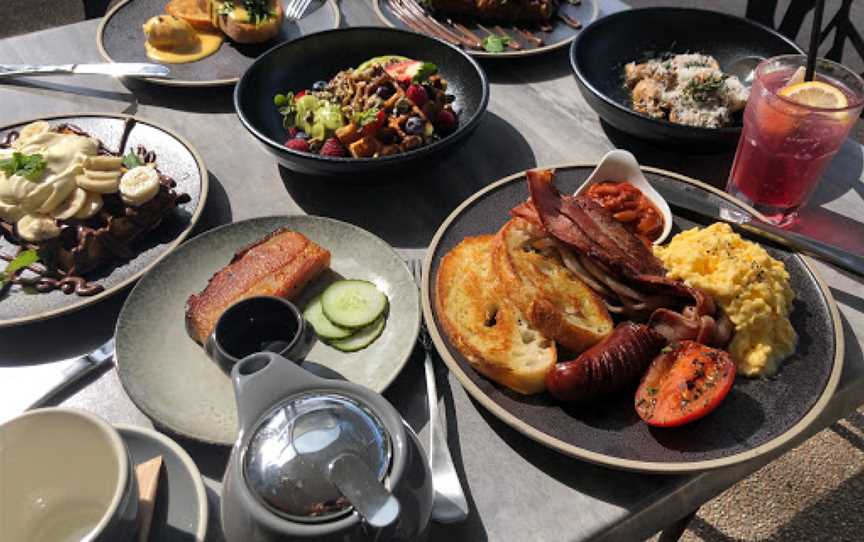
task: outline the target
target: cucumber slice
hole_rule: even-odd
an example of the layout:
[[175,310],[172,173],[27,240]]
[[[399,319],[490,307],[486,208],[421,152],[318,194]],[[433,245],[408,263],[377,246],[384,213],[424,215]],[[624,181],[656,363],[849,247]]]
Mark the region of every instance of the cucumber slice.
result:
[[342,339],[350,336],[354,331],[334,324],[325,316],[322,309],[321,296],[319,295],[311,301],[304,311],[303,315],[307,321],[311,324],[318,336],[324,339]]
[[388,302],[387,298],[372,282],[361,280],[342,280],[332,283],[322,294],[322,306],[323,312],[327,319],[338,326],[352,328],[358,328],[368,326],[385,312]]
[[344,352],[353,352],[365,348],[375,341],[381,334],[385,328],[386,318],[383,314],[369,326],[362,328],[348,338],[333,340],[328,343],[335,348]]

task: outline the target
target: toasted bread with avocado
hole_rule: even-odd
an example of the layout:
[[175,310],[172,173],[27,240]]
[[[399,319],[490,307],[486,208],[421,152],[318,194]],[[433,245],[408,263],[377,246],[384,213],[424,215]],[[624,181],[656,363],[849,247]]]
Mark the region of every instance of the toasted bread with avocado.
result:
[[602,301],[587,285],[565,267],[559,253],[543,229],[521,218],[513,218],[501,228],[496,236],[493,251],[493,263],[495,272],[505,294],[539,331],[566,348],[578,353],[598,342],[610,334],[613,328],[612,320]]
[[164,9],[166,13],[180,19],[184,20],[197,30],[208,32],[215,32],[219,30],[210,18],[209,7],[210,0],[170,0]]
[[556,363],[557,355],[555,343],[532,326],[522,314],[501,292],[492,263],[492,251],[496,238],[490,235],[465,238],[443,258],[437,273],[435,302],[437,311],[444,328],[452,343],[468,360],[476,370],[490,379],[523,394],[539,393],[545,390],[545,374]]
[[281,0],[242,0],[224,1],[210,0],[210,11],[211,19],[226,36],[233,41],[242,44],[261,43],[273,39],[278,33],[284,18],[284,10]]

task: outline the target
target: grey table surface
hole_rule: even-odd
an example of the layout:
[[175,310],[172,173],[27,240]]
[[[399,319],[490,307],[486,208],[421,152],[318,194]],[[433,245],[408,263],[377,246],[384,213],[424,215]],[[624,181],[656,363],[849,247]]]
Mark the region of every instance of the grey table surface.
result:
[[[242,127],[233,113],[230,88],[184,90],[121,82],[94,76],[23,79],[0,83],[0,124],[56,113],[101,111],[130,113],[154,120],[183,134],[199,149],[210,172],[211,192],[198,231],[254,216],[300,213],[324,215],[352,222],[384,238],[408,257],[420,257],[438,225],[463,199],[497,178],[538,165],[595,161],[615,145],[633,150],[643,164],[664,167],[722,186],[731,163],[731,154],[692,156],[650,148],[601,124],[579,94],[564,50],[541,57],[484,63],[493,86],[488,112],[475,134],[456,151],[422,171],[399,173],[400,178],[370,184],[326,181],[282,170]],[[449,424],[449,442],[473,512],[463,524],[433,527],[431,540],[641,540],[673,522],[773,459],[764,457],[729,468],[685,476],[652,476],[611,470],[564,457],[517,434],[473,402],[439,363],[439,391]],[[62,360],[91,350],[110,337],[125,293],[75,314],[38,324],[2,330],[0,340],[0,421],[18,414],[22,400],[33,396],[43,375]],[[813,235],[864,253],[864,192],[862,146],[850,141],[842,148],[805,213],[804,230]],[[845,335],[845,365],[839,388],[828,408],[806,436],[813,435],[864,402],[864,301],[860,281],[817,263],[839,304]],[[95,44],[96,20],[0,41],[0,62],[59,63],[100,61]],[[64,398],[62,405],[92,410],[112,422],[152,426],[152,422],[132,405],[112,368]],[[223,540],[218,524],[219,488],[228,450],[178,439],[202,470],[210,501],[209,541]],[[426,426],[421,360],[416,351],[412,362],[386,394],[421,435]],[[366,0],[341,1],[345,25],[379,25]],[[622,4],[601,3],[601,13],[622,8]]]

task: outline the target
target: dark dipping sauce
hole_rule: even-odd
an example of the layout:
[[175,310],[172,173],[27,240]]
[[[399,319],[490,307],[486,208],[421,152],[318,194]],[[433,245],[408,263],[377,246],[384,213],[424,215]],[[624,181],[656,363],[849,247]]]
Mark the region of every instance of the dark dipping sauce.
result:
[[594,184],[587,190],[587,195],[592,199],[611,212],[616,220],[620,222],[630,231],[639,237],[645,244],[650,246],[662,233],[664,226],[664,220],[660,212],[648,198],[637,188],[627,181],[622,182],[603,182]]
[[284,351],[299,334],[299,323],[295,314],[277,299],[261,299],[250,299],[235,305],[225,312],[218,322],[215,332],[216,341],[224,352],[238,361],[252,354],[268,350],[279,352]]

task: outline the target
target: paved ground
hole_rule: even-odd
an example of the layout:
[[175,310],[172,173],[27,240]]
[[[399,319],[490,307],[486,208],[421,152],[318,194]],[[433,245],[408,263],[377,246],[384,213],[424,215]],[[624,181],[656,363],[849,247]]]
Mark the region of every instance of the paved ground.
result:
[[[864,499],[864,408],[854,413],[736,485],[703,507],[685,534],[683,540],[712,542],[749,541],[811,541],[822,540],[845,541],[864,540],[864,515],[860,506]],[[3,12],[17,14],[12,17],[4,17],[0,23],[0,38],[82,20],[84,16],[83,0],[0,0]],[[745,0],[701,0],[693,1],[629,0],[630,4],[636,7],[659,5],[692,5],[743,15],[746,4]],[[864,70],[864,61],[848,50],[843,60],[859,72]],[[852,21],[864,21],[864,1],[856,0],[852,10]],[[805,46],[809,37],[809,21],[805,21],[804,27],[796,40]],[[864,144],[864,122],[859,122],[852,136]],[[826,5],[826,18],[836,10],[841,0],[827,0]],[[784,13],[789,0],[784,0],[778,12]]]

